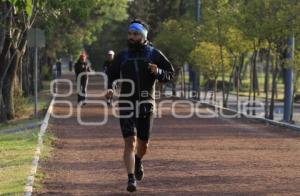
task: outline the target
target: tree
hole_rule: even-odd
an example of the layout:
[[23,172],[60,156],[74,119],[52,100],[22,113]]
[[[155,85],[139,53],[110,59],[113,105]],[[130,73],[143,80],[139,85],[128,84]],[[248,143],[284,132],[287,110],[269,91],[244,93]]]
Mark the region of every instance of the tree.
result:
[[121,21],[127,18],[126,7],[127,9],[127,0],[116,0],[112,1],[106,0],[68,0],[63,2],[55,1],[48,1],[47,8],[47,12],[44,13],[44,17],[40,22],[39,26],[46,29],[48,46],[47,47],[48,52],[54,55],[53,57],[64,55],[69,55],[78,56],[80,52],[85,48],[83,46],[90,45],[98,40],[96,35],[102,31],[104,25],[116,21]]
[[[104,28],[106,30],[101,32],[96,35],[99,42],[95,42],[90,46],[86,47],[90,54],[97,54],[95,55],[91,55],[91,59],[93,63],[98,65],[102,65],[105,57],[105,53],[109,50],[119,51],[125,47],[126,47],[126,42],[127,28],[130,20],[138,18],[143,20],[150,25],[150,30],[148,36],[149,41],[154,43],[154,44],[159,47],[166,44],[161,43],[162,39],[158,38],[161,41],[157,41],[157,36],[161,37],[160,34],[164,31],[165,27],[165,23],[169,20],[177,21],[180,23],[181,20],[186,20],[189,18],[193,17],[194,5],[193,1],[177,0],[136,0],[132,1],[129,1],[127,10],[128,16],[128,20],[111,23],[106,24]],[[165,53],[172,49],[173,43],[169,42],[171,45],[162,49]],[[190,26],[187,28],[192,28],[195,26]],[[172,36],[174,32],[170,32]],[[166,35],[166,33],[162,33],[162,34]],[[178,20],[180,17],[180,21]],[[175,33],[177,30],[175,29]]]
[[241,77],[241,71],[243,67],[244,63],[245,56],[246,56],[250,49],[250,41],[246,39],[242,32],[237,28],[235,26],[231,26],[233,27],[228,28],[227,32],[224,37],[225,38],[224,45],[232,59],[232,64],[231,68],[232,68],[231,74],[229,78],[229,86],[227,89],[225,101],[225,105],[227,104],[229,96],[230,90],[230,86],[232,83],[232,79],[234,80],[233,84],[235,85],[237,93],[237,104],[239,104],[239,93]]
[[162,23],[169,19],[178,20],[179,18],[186,17],[195,18],[193,17],[194,5],[194,1],[178,0],[154,0],[156,1],[150,0],[133,0],[129,5],[128,13],[130,19],[140,18],[148,22],[151,28],[149,35],[149,40],[154,40],[156,36],[160,32]]
[[190,59],[194,64],[199,66],[198,69],[200,69],[203,76],[208,80],[209,80],[213,81],[214,85],[214,101],[216,101],[216,97],[217,85],[218,78],[222,73],[223,71],[228,72],[230,68],[229,64],[230,60],[230,57],[226,49],[223,48],[222,54],[223,53],[224,54],[223,59],[224,67],[224,71],[221,66],[222,62],[222,58],[219,54],[219,46],[213,43],[209,42],[200,42],[190,54]]
[[178,66],[182,66],[184,62],[188,61],[189,54],[193,49],[195,46],[195,37],[193,28],[196,24],[191,21],[185,20],[180,21],[172,20],[168,20],[162,24],[161,32],[159,33],[154,42],[154,46],[155,45],[161,49],[170,59],[174,65]]
[[[28,54],[26,37],[26,33],[32,26],[41,28],[46,31],[47,48],[46,50],[47,58],[42,59],[52,59],[64,54],[69,54],[78,55],[81,49],[82,51],[85,44],[90,44],[96,40],[95,33],[102,30],[103,25],[114,20],[123,20],[126,16],[126,10],[127,0],[114,1],[104,0],[84,0],[48,1],[37,0],[33,1],[29,0],[2,0],[0,3],[0,9],[3,14],[0,19],[0,23],[3,27],[0,32],[1,36],[0,42],[1,46],[0,63],[0,106],[1,110],[0,117],[0,122],[12,119],[15,115],[14,106],[14,89],[19,88],[21,85],[16,82],[17,75],[21,64],[28,62],[23,60],[24,54]],[[19,82],[28,81],[25,77]],[[26,71],[32,75],[31,70]],[[30,66],[24,66],[28,69]]]
[[[257,76],[256,67],[256,58],[261,51],[266,51],[265,76],[265,90],[266,94],[265,103],[265,108],[266,118],[268,115],[268,100],[269,66],[272,58],[279,60],[275,62],[280,63],[282,54],[279,54],[287,47],[286,42],[287,37],[291,36],[292,32],[298,32],[300,27],[296,25],[299,20],[298,11],[299,13],[299,2],[292,0],[293,1],[270,0],[263,1],[257,0],[249,1],[245,0],[239,2],[239,13],[236,18],[239,20],[239,28],[248,39],[252,40],[253,44],[252,73],[252,88],[256,86],[257,81],[256,74]],[[276,85],[276,81],[272,81],[272,94]],[[272,71],[273,75],[271,79],[275,80],[277,73]],[[272,113],[274,103],[271,103],[270,113]],[[255,91],[254,90],[253,98],[255,104]],[[251,87],[248,94],[250,99]],[[274,71],[279,71],[273,67],[273,68]],[[273,97],[270,102],[274,102]]]
[[231,4],[229,0],[213,0],[211,1],[204,1],[203,6],[204,7],[203,12],[204,28],[203,28],[206,33],[206,40],[215,43],[219,46],[219,54],[221,58],[221,64],[220,64],[222,71],[221,75],[222,77],[222,94],[223,106],[226,107],[227,103],[225,96],[226,89],[225,88],[225,70],[223,49],[225,46],[226,37],[224,36],[227,34],[228,30],[233,24],[233,18],[232,16],[234,12],[235,7]]
[[35,21],[36,17],[36,10],[43,5],[42,1],[36,1],[33,3],[32,1],[12,0],[7,1],[1,1],[0,6],[1,12],[6,14],[1,18],[0,24],[3,26],[2,35],[3,35],[1,44],[0,48],[2,48],[0,56],[0,122],[12,119],[15,115],[14,108],[14,98],[13,100],[14,92],[15,78],[17,73],[16,71],[19,65],[26,50],[27,43],[26,40],[26,32],[32,25]]

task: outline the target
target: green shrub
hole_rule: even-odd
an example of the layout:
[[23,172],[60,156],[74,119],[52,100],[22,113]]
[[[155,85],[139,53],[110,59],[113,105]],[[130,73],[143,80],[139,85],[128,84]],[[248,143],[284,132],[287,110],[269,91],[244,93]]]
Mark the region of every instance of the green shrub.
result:
[[42,65],[41,68],[41,74],[43,79],[46,80],[51,80],[52,78],[52,71],[50,70],[49,69],[48,65]]
[[22,114],[26,113],[27,107],[29,103],[29,99],[24,97],[22,92],[20,88],[16,87],[14,90],[14,96],[13,101],[15,113],[18,118],[18,115],[22,115]]

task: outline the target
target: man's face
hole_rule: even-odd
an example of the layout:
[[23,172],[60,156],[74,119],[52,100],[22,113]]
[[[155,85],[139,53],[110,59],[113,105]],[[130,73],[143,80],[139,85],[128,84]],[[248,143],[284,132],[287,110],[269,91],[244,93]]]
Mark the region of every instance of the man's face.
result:
[[138,32],[133,30],[129,30],[128,33],[128,40],[130,44],[141,44],[145,42],[145,40],[142,35]]
[[114,56],[113,54],[108,54],[107,57],[108,60],[111,61],[113,60]]

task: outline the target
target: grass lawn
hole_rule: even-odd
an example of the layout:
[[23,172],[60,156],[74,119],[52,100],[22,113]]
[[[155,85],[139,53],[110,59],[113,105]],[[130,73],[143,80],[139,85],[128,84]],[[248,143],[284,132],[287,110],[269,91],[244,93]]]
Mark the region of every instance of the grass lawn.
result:
[[[0,134],[0,195],[23,195],[25,183],[31,170],[31,166],[37,144],[39,129],[34,129],[10,134]],[[44,82],[44,90],[39,92],[39,104],[38,102],[39,116],[37,119],[33,117],[34,105],[34,97],[27,98],[28,101],[24,102],[23,108],[22,112],[18,112],[15,119],[4,123],[0,124],[0,130],[11,129],[23,127],[27,124],[36,123],[42,120],[52,98],[49,92],[50,81]],[[48,155],[51,148],[52,137],[47,131],[44,137],[44,143],[41,158]],[[36,187],[40,186],[38,183],[39,179],[43,179],[43,174],[38,174],[34,186]]]
[[[26,181],[28,175],[29,175],[33,158],[35,151],[37,143],[38,135],[38,130],[37,129],[33,130],[28,130],[28,131],[11,134],[0,134],[0,195],[23,195],[24,188]],[[44,139],[43,156],[47,156],[51,148],[52,137],[47,133]]]
[[[25,183],[31,170],[31,166],[36,148],[37,144],[39,129],[32,129],[15,133],[7,134],[0,134],[0,190],[0,195],[23,195]],[[39,92],[38,105],[38,118],[34,118],[34,97],[20,99],[21,106],[20,110],[16,110],[16,118],[5,123],[0,123],[0,133],[2,130],[20,128],[26,126],[26,125],[40,122],[44,117],[46,111],[52,98],[50,94],[50,81],[43,81],[44,88]],[[53,138],[47,131],[44,137],[44,143],[41,158],[43,158],[49,154]],[[37,174],[34,185],[34,189],[40,187],[39,182],[41,180],[45,177],[44,174]]]

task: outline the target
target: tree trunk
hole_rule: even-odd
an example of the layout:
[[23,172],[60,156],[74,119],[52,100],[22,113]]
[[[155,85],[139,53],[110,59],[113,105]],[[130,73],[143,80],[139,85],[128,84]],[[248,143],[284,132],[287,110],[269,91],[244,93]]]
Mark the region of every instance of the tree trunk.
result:
[[184,95],[184,88],[185,90],[184,85],[184,71],[183,70],[185,69],[181,68],[181,96],[183,99]]
[[14,118],[15,117],[14,104],[14,84],[15,78],[17,74],[17,66],[18,66],[20,61],[21,53],[20,51],[14,51],[17,49],[12,49],[12,54],[16,52],[16,54],[13,58],[11,65],[8,70],[6,76],[4,80],[4,85],[2,90],[4,103],[6,106],[6,111],[7,119],[10,120]]
[[[245,61],[246,56],[244,56],[244,62],[243,67],[240,68],[240,86],[243,86],[243,78],[245,78],[246,77],[249,65],[249,63],[246,64]],[[249,69],[251,69],[250,67]]]
[[227,106],[228,101],[231,87],[232,81],[232,80],[236,80],[233,78],[235,78],[237,65],[237,57],[234,57],[234,62],[231,75],[230,74],[230,78],[227,89],[226,88],[226,92],[225,105]]
[[6,106],[4,102],[3,95],[2,91],[4,83],[4,79],[6,76],[7,71],[9,67],[8,60],[7,58],[11,44],[9,34],[6,34],[6,36],[4,44],[2,51],[0,55],[0,122],[6,122],[7,120],[6,110]]
[[10,50],[10,55],[9,60],[7,63],[7,67],[4,73],[5,74],[1,81],[3,86],[2,90],[3,102],[6,107],[5,108],[6,115],[8,120],[12,120],[15,116],[14,105],[14,82],[17,75],[18,66],[20,65],[20,61],[22,56],[22,51],[25,51],[26,45],[27,42],[25,37],[24,34],[18,33],[15,38],[19,40],[19,42],[17,42],[16,46],[11,45]]
[[277,80],[278,68],[278,57],[276,54],[275,60],[276,58],[275,62],[275,66],[273,62],[272,64],[272,85],[271,100],[269,114],[269,119],[273,120],[274,118],[274,112],[275,102],[274,98],[275,100],[275,96],[276,90],[277,82],[276,78]]
[[24,97],[28,97],[30,95],[29,80],[29,50],[27,50],[23,58],[22,59],[23,63],[22,70],[22,89],[23,95]]
[[205,89],[204,96],[204,100],[206,100],[209,87],[209,79],[204,79],[206,80],[205,85],[204,89],[205,87],[204,91]]
[[237,66],[236,76],[236,80],[237,84],[236,83],[237,98],[236,96],[237,100],[237,111],[239,110],[240,100],[239,101],[240,86],[240,80],[241,68],[243,67],[244,63],[244,54],[242,54],[240,58],[240,64],[241,65]]
[[198,78],[197,79],[199,83],[198,90],[198,100],[201,100],[201,73],[198,72]]
[[185,70],[183,67],[183,82],[184,86],[183,84],[184,90],[183,88],[184,92],[184,98],[186,98],[186,81],[185,77],[186,73],[185,75]]
[[[5,37],[5,32],[1,27],[0,32],[0,55],[2,52],[2,50],[4,46],[6,35]],[[2,21],[1,19],[0,21]]]
[[216,104],[217,98],[216,99],[217,96],[217,83],[218,81],[216,77],[214,80],[214,101]]
[[249,63],[250,67],[249,73],[250,75],[249,90],[248,98],[248,102],[247,107],[248,105],[247,114],[250,114],[250,110],[249,109],[251,105],[251,99],[253,84],[253,64],[252,64],[254,56],[255,56],[255,52],[253,53],[251,59],[252,57],[250,64]]
[[[0,30],[0,54],[2,54],[2,50],[4,47],[6,36],[6,29],[1,27]],[[0,2],[0,11],[1,13],[5,13],[5,10],[7,13],[7,8],[8,10],[6,2]],[[4,14],[0,14],[0,20],[1,22],[7,20],[4,18]]]
[[[1,43],[0,63],[0,122],[5,122],[7,121],[6,108],[2,90],[3,90],[4,82],[6,75],[10,65],[8,57],[12,43],[12,35],[10,31],[12,27],[12,16],[13,18],[12,12],[10,9],[10,3],[8,2],[1,2],[1,11],[6,11],[6,14],[7,12],[6,18],[1,18],[4,24],[5,28],[3,28],[3,36],[4,34],[3,40],[4,40],[2,45]],[[10,11],[8,13],[7,10],[8,10]]]
[[258,51],[256,50],[254,51],[253,66],[253,100],[252,107],[253,107],[252,111],[252,115],[256,115],[256,109],[255,111],[256,105],[256,95],[257,89],[259,92],[258,87],[257,71],[256,65],[257,61],[257,57]]
[[269,45],[268,49],[266,62],[265,75],[265,90],[264,88],[265,92],[265,118],[268,118],[268,115],[269,111],[268,113],[269,103],[269,93],[268,95],[269,91],[269,67],[271,51],[271,44],[269,41]]
[[224,61],[223,48],[221,44],[220,46],[220,50],[221,62],[222,78],[222,97],[223,107],[227,107],[227,104],[225,96],[226,91],[225,88],[225,68]]

